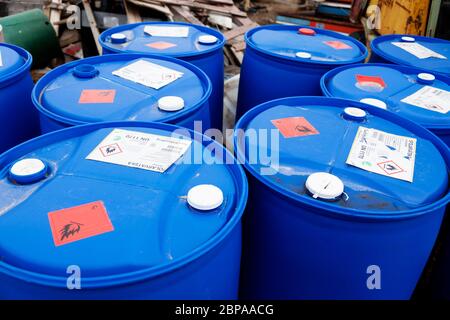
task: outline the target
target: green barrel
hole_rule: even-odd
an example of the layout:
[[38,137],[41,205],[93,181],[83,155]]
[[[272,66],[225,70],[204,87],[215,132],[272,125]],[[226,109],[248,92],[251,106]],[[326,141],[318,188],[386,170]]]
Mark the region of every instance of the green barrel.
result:
[[3,28],[4,42],[22,47],[31,53],[33,57],[33,68],[41,68],[47,66],[53,58],[58,57],[62,55],[57,35],[47,17],[40,8],[27,11],[6,17],[0,18],[0,24]]

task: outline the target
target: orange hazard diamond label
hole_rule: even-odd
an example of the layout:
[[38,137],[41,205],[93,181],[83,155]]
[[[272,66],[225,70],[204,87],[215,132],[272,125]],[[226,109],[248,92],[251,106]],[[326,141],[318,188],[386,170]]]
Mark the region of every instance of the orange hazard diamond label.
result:
[[339,41],[324,41],[324,45],[325,44],[337,50],[340,50],[351,49],[352,47],[348,45],[343,42]]
[[51,212],[48,215],[50,225],[55,246],[60,246],[115,230],[114,229],[102,200],[94,202],[74,207]]
[[107,103],[113,103],[115,98],[116,90],[83,90],[80,95],[79,102],[81,104]]
[[377,164],[383,171],[390,175],[396,174],[402,172],[404,172],[404,170],[393,161],[391,160],[383,162]]
[[160,41],[158,42],[154,42],[146,45],[149,47],[160,50],[164,50],[169,48],[177,46],[176,45],[176,44],[168,42]]
[[357,82],[362,85],[376,85],[381,87],[385,89],[386,85],[383,79],[384,78],[382,78],[378,76],[371,76],[361,75],[357,74],[356,77]]
[[285,138],[299,137],[302,136],[314,135],[319,134],[319,131],[314,128],[311,123],[310,123],[303,117],[290,117],[288,118],[283,118],[279,119],[271,120],[272,124],[277,127],[277,128]]

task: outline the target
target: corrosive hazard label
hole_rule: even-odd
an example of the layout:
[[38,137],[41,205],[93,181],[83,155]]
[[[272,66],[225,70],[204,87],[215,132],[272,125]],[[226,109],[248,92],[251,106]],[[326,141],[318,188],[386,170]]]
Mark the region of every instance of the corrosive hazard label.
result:
[[102,141],[85,159],[120,165],[135,168],[163,173],[174,163],[185,154],[192,142],[190,139],[181,139],[168,136],[163,136],[134,131],[115,129],[108,135]]
[[122,153],[122,149],[120,148],[119,144],[115,143],[110,145],[100,147],[100,150],[104,157],[106,157],[121,153]]
[[271,120],[272,124],[277,127],[277,128],[285,138],[299,137],[302,136],[314,135],[319,134],[319,131],[314,128],[311,123],[310,123],[303,117],[290,117],[288,118],[283,118],[279,119]]
[[116,90],[91,90],[87,89],[82,91],[79,99],[79,103],[82,104],[86,104],[107,103],[113,103],[115,98]]
[[73,242],[88,238],[108,232],[113,231],[114,229],[102,200],[78,206],[59,210],[48,213],[49,221],[54,242],[56,246],[64,245]]
[[416,150],[416,138],[401,136],[370,128],[360,126],[357,132],[347,159],[346,163],[364,170],[390,177],[410,182],[413,182]]

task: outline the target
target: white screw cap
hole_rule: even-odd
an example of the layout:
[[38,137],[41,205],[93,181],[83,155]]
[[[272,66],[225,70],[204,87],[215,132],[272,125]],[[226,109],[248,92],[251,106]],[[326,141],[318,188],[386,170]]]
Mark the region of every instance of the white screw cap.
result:
[[178,111],[184,108],[185,104],[183,99],[181,97],[175,96],[167,96],[160,98],[158,101],[158,108],[164,111],[168,111],[171,112]]
[[384,102],[378,99],[372,98],[363,98],[365,99],[361,99],[360,102],[368,104],[382,109],[387,109],[387,104]]
[[339,197],[343,194],[344,190],[344,185],[341,179],[336,176],[326,172],[318,172],[310,175],[307,179],[305,185],[307,189],[312,195],[313,198],[316,199],[333,200]]
[[198,41],[203,44],[213,44],[217,42],[218,40],[218,38],[212,35],[201,35],[200,37],[199,35]]
[[310,53],[306,52],[297,52],[296,55],[296,57],[304,59],[309,59],[313,56]]
[[434,75],[429,73],[419,73],[417,76],[417,77],[420,82],[427,83],[431,83],[436,79]]
[[362,120],[366,117],[367,113],[363,110],[359,108],[352,107],[348,107],[344,109],[344,116],[346,116],[346,118],[358,120]]
[[187,195],[187,201],[190,206],[195,209],[203,211],[212,210],[217,208],[223,204],[224,198],[222,190],[215,186],[210,184],[202,184],[194,187],[190,189]]
[[46,166],[43,161],[40,160],[35,158],[28,158],[26,159],[20,160],[15,163],[10,169],[10,173],[18,177],[30,176],[31,175],[37,174],[42,171],[46,169]]
[[415,38],[413,37],[408,36],[405,36],[401,37],[401,40],[405,42],[415,42]]
[[123,43],[127,41],[127,36],[125,34],[121,33],[115,33],[111,35],[111,41],[114,43]]

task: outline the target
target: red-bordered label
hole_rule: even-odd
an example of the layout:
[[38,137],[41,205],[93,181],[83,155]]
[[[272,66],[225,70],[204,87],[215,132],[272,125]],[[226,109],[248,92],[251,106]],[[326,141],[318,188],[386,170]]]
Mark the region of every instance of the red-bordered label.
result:
[[381,162],[377,164],[381,169],[389,175],[393,175],[404,171],[402,168],[393,161],[392,160],[388,160],[388,161]]
[[116,143],[105,146],[103,146],[99,148],[103,156],[106,157],[114,155],[121,153],[123,153],[123,151],[119,144]]
[[115,230],[114,229],[102,200],[78,206],[59,210],[48,213],[48,217],[55,246],[60,246]]
[[284,118],[272,120],[271,121],[274,126],[276,126],[283,136],[283,137],[288,138],[304,136],[313,135],[319,134],[319,131],[314,128],[312,124],[307,121],[304,117],[290,117],[288,118]]

